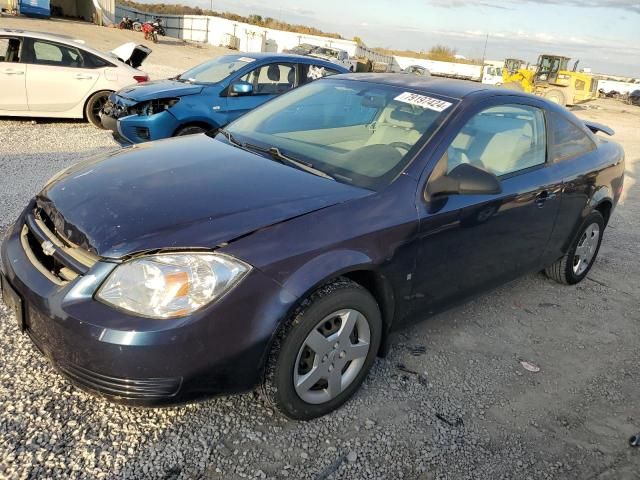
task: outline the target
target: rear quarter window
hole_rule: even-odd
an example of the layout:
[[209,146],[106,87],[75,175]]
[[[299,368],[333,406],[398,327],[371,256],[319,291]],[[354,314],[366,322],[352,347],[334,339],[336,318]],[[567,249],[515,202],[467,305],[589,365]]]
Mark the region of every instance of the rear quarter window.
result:
[[549,117],[551,121],[552,132],[551,159],[554,162],[568,160],[587,153],[595,149],[596,145],[588,134],[572,122],[553,112],[550,112]]

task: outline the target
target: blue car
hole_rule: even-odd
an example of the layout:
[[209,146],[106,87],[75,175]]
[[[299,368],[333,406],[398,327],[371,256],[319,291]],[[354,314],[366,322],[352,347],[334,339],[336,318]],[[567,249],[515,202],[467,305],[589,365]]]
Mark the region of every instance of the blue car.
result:
[[325,76],[349,72],[344,67],[316,58],[287,54],[254,53],[246,54],[226,55],[200,65],[172,79],[161,80],[130,86],[111,95],[101,114],[102,126],[114,132],[114,138],[122,144],[137,143],[177,136],[200,133],[222,127],[265,102],[296,87]]

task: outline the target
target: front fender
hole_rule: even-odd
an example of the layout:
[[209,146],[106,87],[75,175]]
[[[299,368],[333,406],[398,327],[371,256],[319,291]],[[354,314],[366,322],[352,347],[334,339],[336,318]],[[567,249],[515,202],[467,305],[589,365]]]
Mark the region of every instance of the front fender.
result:
[[373,261],[368,255],[363,252],[345,249],[342,249],[324,253],[313,258],[290,275],[282,286],[288,292],[298,298],[302,298],[310,291],[319,285],[330,279],[350,271],[361,270],[374,270],[373,265]]

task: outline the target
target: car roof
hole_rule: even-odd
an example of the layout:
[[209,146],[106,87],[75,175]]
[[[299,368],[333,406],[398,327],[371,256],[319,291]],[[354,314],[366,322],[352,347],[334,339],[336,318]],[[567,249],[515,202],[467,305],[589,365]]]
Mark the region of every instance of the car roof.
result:
[[12,34],[20,36],[24,36],[32,38],[37,38],[45,40],[57,41],[61,41],[67,43],[72,42],[84,45],[83,41],[70,36],[43,32],[18,29],[0,28],[0,34],[6,35],[10,35]]
[[335,70],[341,70],[345,72],[349,71],[344,66],[316,57],[303,55],[284,53],[247,52],[249,53],[240,53],[228,54],[224,56],[245,57],[254,59],[257,61],[278,61],[293,62],[312,63],[318,65],[322,65]]
[[486,91],[492,91],[496,93],[504,92],[511,95],[521,93],[516,91],[495,88],[488,85],[477,82],[439,77],[428,77],[412,75],[401,73],[350,73],[331,78],[338,78],[350,80],[354,80],[408,88],[426,93],[436,94],[455,99],[461,99],[474,93]]
[[114,57],[107,53],[96,49],[88,45],[81,39],[75,38],[70,36],[34,31],[19,29],[0,28],[0,35],[13,35],[39,39],[62,43],[78,47],[111,62],[116,62],[120,65],[125,65]]

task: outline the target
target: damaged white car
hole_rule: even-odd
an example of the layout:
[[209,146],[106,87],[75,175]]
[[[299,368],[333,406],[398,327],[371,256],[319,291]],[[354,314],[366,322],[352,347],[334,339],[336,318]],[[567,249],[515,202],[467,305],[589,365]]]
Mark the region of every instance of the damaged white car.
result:
[[151,51],[148,47],[131,43],[125,44],[109,53],[100,52],[85,45],[82,41],[51,34],[18,30],[0,29],[0,116],[75,118],[83,118],[102,129],[99,112],[111,93],[131,84],[150,80],[148,75],[138,69]]

